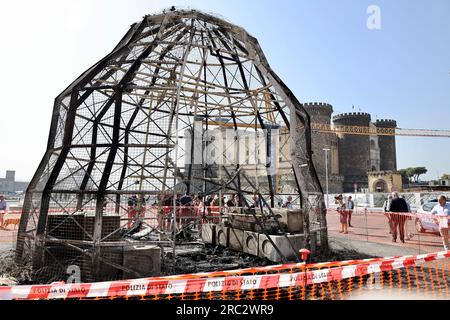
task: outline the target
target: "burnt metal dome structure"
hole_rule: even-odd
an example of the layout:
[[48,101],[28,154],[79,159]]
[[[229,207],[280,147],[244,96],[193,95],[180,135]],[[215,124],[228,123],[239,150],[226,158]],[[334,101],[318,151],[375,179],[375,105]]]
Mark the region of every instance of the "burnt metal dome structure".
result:
[[[187,11],[171,10],[159,14],[145,16],[142,21],[134,24],[111,52],[81,75],[55,99],[47,150],[27,190],[18,237],[16,253],[18,260],[32,260],[34,270],[46,270],[46,275],[65,274],[68,265],[76,264],[91,272],[93,280],[99,280],[105,263],[108,267],[127,270],[116,261],[113,249],[123,242],[121,235],[129,220],[130,197],[147,207],[148,224],[163,233],[159,211],[148,210],[152,206],[158,209],[173,203],[172,223],[166,240],[169,244],[177,229],[176,194],[187,193],[204,196],[213,192],[224,195],[236,192],[243,206],[256,194],[262,208],[274,208],[289,195],[293,196],[294,203],[304,211],[305,234],[307,241],[313,231],[319,232],[322,249],[327,247],[327,230],[322,189],[311,158],[310,118],[300,102],[270,67],[257,41],[242,28],[214,16],[193,10]],[[152,244],[164,241],[152,239]]]

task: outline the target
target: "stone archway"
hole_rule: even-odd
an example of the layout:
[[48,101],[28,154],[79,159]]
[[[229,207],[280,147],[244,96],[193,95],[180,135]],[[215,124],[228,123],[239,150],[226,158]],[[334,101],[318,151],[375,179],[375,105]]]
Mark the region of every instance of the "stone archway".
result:
[[388,185],[386,181],[382,179],[378,179],[374,184],[374,188],[372,189],[376,192],[384,193],[388,192]]

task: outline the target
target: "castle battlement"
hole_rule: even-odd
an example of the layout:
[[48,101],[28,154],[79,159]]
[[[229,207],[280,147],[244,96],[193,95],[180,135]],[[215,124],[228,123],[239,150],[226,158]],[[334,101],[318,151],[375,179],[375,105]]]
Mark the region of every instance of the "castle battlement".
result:
[[312,116],[319,116],[323,117],[328,118],[328,124],[331,118],[331,114],[333,113],[333,108],[330,104],[326,103],[318,102],[311,102],[307,103],[304,103],[303,105],[308,114]]
[[376,120],[375,124],[378,128],[379,127],[396,128],[397,126],[397,122],[395,120],[391,119],[379,119],[377,120]]
[[352,112],[350,113],[344,113],[336,115],[333,118],[333,122],[340,122],[349,124],[354,125],[367,125],[371,120],[371,116],[369,113],[361,112]]
[[310,102],[302,104],[306,107],[306,106],[311,107],[333,107],[330,104],[321,102]]

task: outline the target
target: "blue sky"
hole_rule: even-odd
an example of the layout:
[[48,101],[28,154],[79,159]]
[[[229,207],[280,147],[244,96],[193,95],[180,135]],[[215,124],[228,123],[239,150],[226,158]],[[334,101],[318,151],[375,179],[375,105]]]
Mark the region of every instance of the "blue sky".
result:
[[[335,112],[352,112],[352,105],[379,118],[394,118],[402,128],[449,129],[450,89],[450,1],[443,0],[423,1],[385,1],[375,0],[311,1],[184,1],[96,0],[66,1],[62,0],[18,1],[11,2],[2,1],[0,5],[0,35],[2,39],[0,88],[3,94],[0,106],[0,131],[3,155],[0,159],[0,175],[7,169],[16,169],[18,178],[30,180],[44,152],[47,142],[53,99],[83,71],[111,51],[133,22],[139,21],[142,17],[173,5],[185,8],[193,8],[216,14],[243,27],[258,39],[271,66],[302,102],[315,101],[333,104]],[[399,168],[410,166],[427,166],[430,173],[424,178],[435,178],[439,174],[450,171],[450,142],[448,138],[422,138],[405,137],[397,139],[398,161]],[[381,30],[370,30],[366,28],[367,8],[371,3],[381,8]]]

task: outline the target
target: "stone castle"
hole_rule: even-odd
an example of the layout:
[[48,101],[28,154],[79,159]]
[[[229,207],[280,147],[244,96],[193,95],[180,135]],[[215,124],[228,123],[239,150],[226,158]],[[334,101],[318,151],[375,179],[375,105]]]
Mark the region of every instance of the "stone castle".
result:
[[[359,192],[371,189],[375,191],[389,191],[384,180],[376,181],[374,186],[369,186],[369,176],[373,173],[395,172],[397,169],[395,136],[387,136],[347,134],[313,131],[312,138],[313,160],[322,185],[325,192],[326,178],[325,149],[329,149],[328,154],[328,181],[330,193],[353,192]],[[370,114],[362,112],[342,113],[332,117],[333,107],[326,103],[305,103],[304,107],[310,116],[311,122],[331,126],[335,125],[342,126],[360,126],[376,128],[397,128],[396,120],[388,119],[383,119],[372,122]]]

